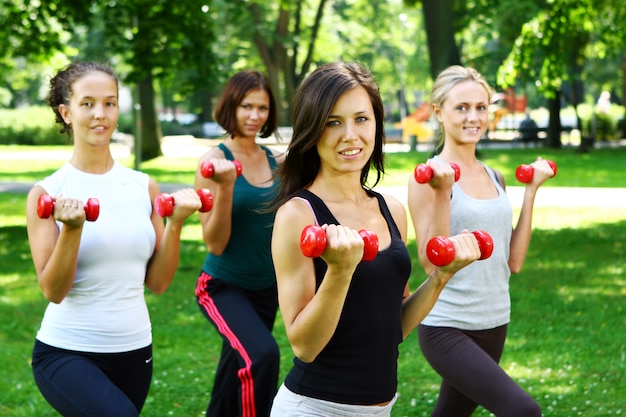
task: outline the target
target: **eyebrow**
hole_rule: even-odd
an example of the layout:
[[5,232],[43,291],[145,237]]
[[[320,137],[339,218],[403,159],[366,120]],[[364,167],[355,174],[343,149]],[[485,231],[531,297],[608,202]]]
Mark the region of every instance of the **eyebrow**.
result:
[[[79,98],[82,100],[89,99],[95,100],[97,98],[93,96],[83,96]],[[118,96],[116,95],[112,95],[108,96],[105,96],[104,99],[118,99]]]
[[[366,110],[359,110],[361,111],[354,112],[353,115],[358,115],[367,114],[370,112]],[[332,114],[331,114],[327,117],[330,118],[341,118],[341,116]]]

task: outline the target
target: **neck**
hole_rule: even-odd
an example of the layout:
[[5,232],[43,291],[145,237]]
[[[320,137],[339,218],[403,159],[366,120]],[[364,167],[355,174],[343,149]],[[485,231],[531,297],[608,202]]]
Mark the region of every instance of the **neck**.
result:
[[81,171],[93,174],[103,174],[109,171],[113,167],[114,161],[108,146],[104,147],[92,147],[88,149],[84,149],[79,146],[75,146],[72,156],[69,162],[72,166]]
[[360,183],[360,173],[347,173],[334,176],[331,178],[322,174],[317,176],[309,188],[310,191],[317,195],[326,202],[332,202],[351,201],[357,203],[368,197]]
[[232,151],[238,152],[249,153],[258,151],[259,146],[256,142],[255,138],[238,136],[234,138],[229,138],[224,140],[224,144]]

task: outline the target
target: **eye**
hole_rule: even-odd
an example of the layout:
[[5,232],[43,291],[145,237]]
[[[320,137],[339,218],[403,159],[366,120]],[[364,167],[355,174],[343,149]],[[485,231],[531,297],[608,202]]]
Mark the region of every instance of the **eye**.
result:
[[89,107],[93,106],[93,103],[91,102],[84,102],[80,104],[82,105],[81,106]]
[[247,110],[251,108],[252,107],[248,104],[242,104],[241,106],[242,108]]
[[262,111],[269,111],[269,106],[263,106],[259,109]]
[[332,127],[337,126],[341,123],[337,120],[331,120],[326,123],[327,128],[328,127]]
[[361,117],[357,117],[356,120],[359,123],[363,123],[368,121],[369,120],[368,118],[364,116],[359,116]]
[[457,110],[460,110],[458,111],[464,112],[468,110],[467,106],[465,105],[459,105],[458,107],[457,105]]

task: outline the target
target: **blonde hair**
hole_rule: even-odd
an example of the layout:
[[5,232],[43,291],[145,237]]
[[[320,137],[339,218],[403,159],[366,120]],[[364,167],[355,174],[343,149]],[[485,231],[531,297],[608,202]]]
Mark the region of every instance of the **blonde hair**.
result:
[[[488,95],[488,99],[490,103],[494,91],[486,80],[479,72],[472,68],[458,65],[453,65],[443,70],[436,79],[432,87],[430,100],[432,106],[436,106],[441,107],[447,99],[450,90],[457,85],[463,82],[470,81],[475,82],[484,87]],[[439,121],[439,129],[437,133],[438,138],[437,153],[441,150],[445,137],[443,125]]]

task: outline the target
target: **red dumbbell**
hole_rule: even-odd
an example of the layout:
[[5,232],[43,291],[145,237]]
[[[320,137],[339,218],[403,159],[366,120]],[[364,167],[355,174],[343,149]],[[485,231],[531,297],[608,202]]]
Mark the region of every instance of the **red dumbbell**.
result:
[[[425,164],[421,163],[416,166],[414,172],[414,176],[416,181],[421,184],[426,184],[432,179],[433,175],[433,171],[431,167]],[[455,173],[455,182],[459,180],[460,176],[460,167],[455,163],[450,163],[450,166],[454,169]]]
[[[455,253],[452,241],[448,237],[442,236],[436,236],[429,240],[426,250],[429,261],[436,266],[444,266],[449,264],[453,261]],[[493,252],[493,239],[487,232],[480,230],[472,232],[477,240],[481,254],[479,259],[481,260],[489,258]]]
[[[534,174],[534,169],[531,165],[521,164],[516,170],[516,177],[520,182],[524,183],[528,183],[532,181]],[[555,162],[551,160],[546,160],[550,166],[553,170],[554,174],[551,176],[553,177],[557,174],[557,167]]]
[[[309,225],[303,229],[300,240],[300,246],[303,254],[308,257],[315,258],[320,257],[326,248],[327,240],[325,231],[322,227],[315,225]],[[370,261],[374,259],[378,252],[379,243],[377,235],[371,231],[361,230],[357,233],[364,239],[364,250],[362,260],[365,261]]]
[[[214,174],[214,167],[213,163],[206,161],[205,161],[201,163],[200,167],[200,171],[201,175],[205,178],[211,178]],[[242,173],[242,166],[240,162],[236,160],[231,161],[235,165],[237,176],[239,177]]]
[[[43,194],[38,198],[37,210],[38,216],[43,219],[47,219],[52,215],[54,208],[55,203],[56,199],[47,194]],[[89,198],[85,204],[84,203],[84,208],[87,221],[94,221],[98,218],[100,209],[99,200],[95,198]]]
[[[155,209],[159,216],[164,217],[169,217],[173,212],[174,207],[175,203],[174,197],[166,193],[161,193],[156,197],[155,202]],[[211,192],[207,189],[200,189],[196,191],[201,201],[202,207],[198,210],[201,212],[207,212],[212,209],[213,201],[213,197]]]

